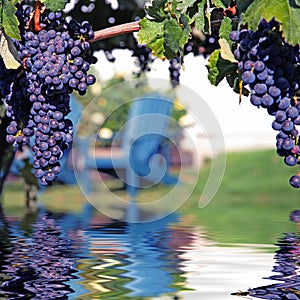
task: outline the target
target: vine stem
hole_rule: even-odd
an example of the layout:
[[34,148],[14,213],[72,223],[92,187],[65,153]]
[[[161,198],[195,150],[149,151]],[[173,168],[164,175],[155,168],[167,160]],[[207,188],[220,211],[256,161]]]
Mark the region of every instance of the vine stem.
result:
[[141,28],[141,27],[138,20],[135,22],[127,23],[110,27],[111,28],[106,28],[95,32],[95,38],[89,41],[91,43],[95,42],[109,38],[116,36],[139,31]]

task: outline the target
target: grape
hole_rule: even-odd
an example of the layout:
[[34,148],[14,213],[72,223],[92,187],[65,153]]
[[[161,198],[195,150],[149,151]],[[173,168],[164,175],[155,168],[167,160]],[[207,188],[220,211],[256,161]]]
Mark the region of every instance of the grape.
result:
[[291,132],[294,128],[294,123],[292,121],[288,120],[287,120],[283,123],[282,128],[285,132]]
[[260,94],[261,95],[266,93],[267,89],[267,85],[263,83],[258,83],[254,85],[254,92],[255,90],[256,94]]
[[284,160],[285,164],[289,166],[295,166],[297,162],[297,158],[291,155],[287,156],[286,156]]
[[[21,40],[14,42],[20,58],[22,72],[18,70],[7,70],[1,57],[0,61],[0,99],[4,99],[7,116],[13,120],[7,128],[7,141],[18,149],[29,142],[29,138],[33,136],[33,145],[35,174],[39,179],[41,184],[51,184],[55,177],[60,172],[60,165],[59,160],[62,156],[64,151],[69,148],[72,141],[73,127],[72,122],[66,118],[70,111],[70,94],[75,90],[82,94],[86,92],[87,86],[95,83],[95,77],[88,73],[91,63],[96,63],[96,58],[91,55],[89,41],[94,35],[91,25],[86,21],[79,23],[73,19],[68,22],[61,12],[53,12],[48,9],[41,10],[40,23],[41,30],[36,30],[31,22],[37,22],[31,17],[35,10],[34,2],[16,4],[17,10],[16,14],[20,24]],[[55,172],[49,169],[55,168]]]
[[266,94],[262,97],[262,104],[266,107],[270,107],[274,102],[274,100],[270,95]]
[[294,145],[294,141],[290,138],[287,138],[283,140],[282,144],[282,148],[286,150],[290,150],[293,149]]
[[255,96],[257,95],[251,95],[250,100],[252,104],[256,106],[260,106],[262,104],[262,100],[261,97]]
[[254,82],[256,79],[255,75],[254,73],[250,71],[247,71],[242,74],[242,79],[245,84],[249,84]]
[[169,66],[168,71],[169,69],[170,78],[172,86],[175,87],[179,84],[180,79],[180,72],[181,66],[180,61],[180,57],[178,57],[171,59],[169,62]]
[[254,67],[255,71],[261,72],[262,71],[265,69],[265,64],[261,61],[257,61],[254,63]]
[[261,81],[265,81],[267,79],[268,75],[267,70],[263,70],[263,71],[259,73],[256,75],[257,79]]
[[280,89],[274,86],[270,86],[268,91],[270,95],[270,96],[274,97],[278,97],[281,93]]
[[300,176],[296,175],[295,175],[291,177],[289,181],[292,187],[293,186],[295,188],[300,188]]
[[230,34],[230,39],[235,42],[238,42],[239,40],[240,35],[239,31],[232,31]]
[[293,107],[289,107],[286,112],[287,112],[287,117],[292,119],[296,119],[294,118],[298,117],[299,114],[297,108]]
[[276,112],[275,119],[276,117],[276,121],[281,122],[285,121],[287,117],[286,112],[284,111],[279,110]]
[[[300,51],[298,46],[292,46],[285,41],[279,23],[274,18],[269,22],[263,19],[259,23],[257,31],[245,29],[238,31],[233,31],[229,36],[234,43],[234,55],[237,60],[238,69],[241,74],[242,84],[247,85],[250,90],[250,102],[256,106],[266,108],[268,113],[276,118],[272,123],[272,128],[279,132],[276,138],[277,153],[284,158],[284,162],[290,166],[294,166],[298,164],[300,155],[299,150],[300,143],[299,132],[296,127],[300,124],[300,104],[297,92],[300,86]],[[295,187],[300,187],[300,179],[299,174],[292,177],[290,184]]]

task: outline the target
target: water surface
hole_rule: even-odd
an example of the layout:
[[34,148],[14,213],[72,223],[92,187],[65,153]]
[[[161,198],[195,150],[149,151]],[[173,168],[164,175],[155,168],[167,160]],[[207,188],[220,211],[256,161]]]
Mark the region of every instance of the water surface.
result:
[[42,208],[38,212],[25,214],[22,218],[2,215],[0,221],[0,299],[196,299],[215,300],[238,299],[236,295],[249,297],[253,299],[300,299],[299,271],[300,237],[296,232],[283,234],[279,237],[277,245],[247,244],[226,244],[214,241],[204,227],[187,224],[178,213],[157,221],[143,224],[126,223],[108,219],[93,211],[92,206],[85,204],[81,213],[54,213]]

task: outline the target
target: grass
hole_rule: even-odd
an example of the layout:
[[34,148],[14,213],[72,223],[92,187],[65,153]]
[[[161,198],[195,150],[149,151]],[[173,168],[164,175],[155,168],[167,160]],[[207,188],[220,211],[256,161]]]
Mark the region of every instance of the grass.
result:
[[[221,186],[212,202],[204,208],[199,208],[198,202],[210,170],[210,165],[208,161],[201,169],[196,188],[188,200],[179,209],[183,216],[183,222],[204,227],[210,237],[221,243],[253,243],[274,244],[283,232],[297,230],[296,225],[289,221],[289,215],[292,210],[299,208],[299,191],[292,188],[288,185],[288,180],[295,170],[284,165],[281,159],[277,157],[273,150],[263,150],[251,152],[231,153],[227,155],[227,162],[226,171]],[[40,197],[40,201],[50,210],[54,211],[79,212],[82,204],[85,199],[77,186],[57,186],[50,189]],[[22,183],[18,181],[6,185],[4,197],[5,212],[11,215],[22,214],[23,201]],[[186,169],[183,173],[183,182],[171,200],[179,203],[185,197],[187,192],[192,188],[191,182],[195,181],[196,171]],[[144,189],[139,192],[139,201],[147,202],[162,198],[162,196],[167,194],[174,188],[160,186],[150,189]],[[99,201],[109,204],[110,198],[99,192]],[[126,192],[118,191],[116,195],[126,198]],[[166,202],[168,206],[171,202]]]
[[197,207],[197,197],[203,188],[203,182],[201,178],[207,176],[209,166],[203,169],[200,178],[198,186],[191,198],[182,208],[184,214],[193,216],[196,223],[202,224],[207,228],[209,232],[213,232],[214,238],[223,242],[273,243],[274,243],[283,231],[295,230],[296,225],[289,221],[289,215],[292,210],[299,208],[300,200],[299,190],[295,190],[289,186],[288,180],[295,170],[284,165],[282,161],[274,152],[274,150],[264,150],[262,151],[235,153],[231,153],[227,155],[227,165],[225,174],[221,186],[212,202],[203,209]]

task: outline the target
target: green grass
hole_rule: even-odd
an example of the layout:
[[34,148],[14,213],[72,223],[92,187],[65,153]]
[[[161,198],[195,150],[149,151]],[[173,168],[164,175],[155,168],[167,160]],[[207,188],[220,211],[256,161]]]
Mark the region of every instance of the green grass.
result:
[[190,199],[182,208],[185,215],[189,215],[196,223],[204,225],[208,231],[213,233],[213,237],[218,241],[227,242],[268,243],[274,243],[283,231],[295,230],[296,226],[289,221],[289,215],[292,210],[300,208],[300,191],[292,188],[288,183],[289,177],[297,170],[285,166],[281,158],[277,157],[273,149],[253,152],[231,153],[227,155],[227,162],[226,171],[221,186],[212,202],[202,209],[198,208],[197,203],[198,194],[203,190],[203,178],[206,178],[209,168],[209,164],[202,170],[198,186]]
[[[183,216],[183,223],[187,225],[191,224],[203,227],[208,232],[208,236],[221,243],[253,243],[274,244],[283,232],[297,230],[296,225],[288,220],[291,210],[300,209],[300,191],[290,187],[288,182],[289,178],[297,170],[285,166],[281,158],[277,157],[274,150],[264,150],[251,152],[231,153],[227,155],[227,162],[226,171],[221,186],[213,200],[204,208],[199,208],[198,202],[210,170],[210,163],[201,168],[198,183],[191,197],[179,209]],[[40,197],[40,201],[51,211],[70,211],[79,212],[82,204],[85,199],[78,187],[70,186],[57,186],[50,189]],[[23,214],[24,200],[21,181],[8,183],[5,190],[4,199],[5,212],[10,215]],[[161,186],[149,189],[139,191],[139,201],[148,202],[160,198],[169,192],[172,188]],[[175,196],[174,201],[184,200],[185,194],[191,187],[192,183],[198,171],[185,169],[183,176],[184,180]],[[99,201],[109,204],[110,198],[99,193]],[[120,197],[126,198],[125,191],[115,192]]]

